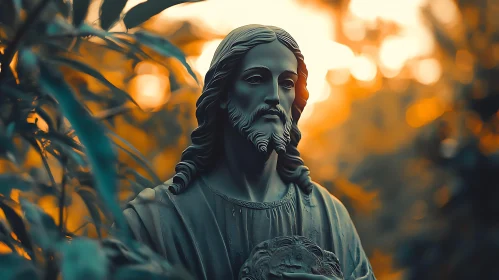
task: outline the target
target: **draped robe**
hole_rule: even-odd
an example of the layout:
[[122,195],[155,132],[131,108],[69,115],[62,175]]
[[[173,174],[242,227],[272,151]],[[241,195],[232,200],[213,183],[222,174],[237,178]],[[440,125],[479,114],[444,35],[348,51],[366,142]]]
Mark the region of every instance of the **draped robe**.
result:
[[168,189],[171,179],[153,189],[149,188],[144,190],[133,200],[129,203],[124,213],[133,234],[138,241],[142,242],[167,259],[170,263],[183,266],[198,279],[237,279],[241,267],[249,255],[254,246],[261,242],[279,236],[302,235],[313,241],[323,249],[333,252],[338,258],[345,279],[375,279],[370,263],[362,247],[358,234],[346,209],[342,203],[321,186],[317,184],[310,195],[305,194],[294,184],[289,184],[287,194],[280,200],[272,202],[248,202],[229,197],[208,186],[202,178],[196,178],[182,194],[174,195]]

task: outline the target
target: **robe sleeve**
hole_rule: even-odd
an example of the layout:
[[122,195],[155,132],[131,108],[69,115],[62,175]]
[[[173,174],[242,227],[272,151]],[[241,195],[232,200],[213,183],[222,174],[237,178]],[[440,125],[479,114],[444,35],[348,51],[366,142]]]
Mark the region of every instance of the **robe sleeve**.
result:
[[135,199],[128,203],[127,207],[124,211],[124,215],[127,221],[134,238],[138,241],[146,245],[154,251],[165,258],[169,263],[175,266],[181,266],[192,272],[200,266],[196,251],[192,244],[184,224],[181,220],[178,213],[164,193],[162,189],[158,187],[154,189],[144,189]]
[[348,260],[344,272],[344,276],[345,280],[355,279],[364,280],[374,280],[376,279],[372,270],[369,260],[364,251],[359,236],[351,218],[345,206],[337,199],[333,197],[341,226],[341,234],[343,241],[343,246],[347,247],[343,251],[345,255],[343,260]]

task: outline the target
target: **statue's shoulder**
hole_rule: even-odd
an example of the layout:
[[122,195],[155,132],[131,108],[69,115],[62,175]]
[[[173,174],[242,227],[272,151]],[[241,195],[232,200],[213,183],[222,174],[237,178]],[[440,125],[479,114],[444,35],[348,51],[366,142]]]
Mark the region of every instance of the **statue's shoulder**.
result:
[[185,190],[179,194],[174,194],[168,189],[173,183],[173,178],[170,179],[157,186],[153,188],[146,188],[141,191],[134,199],[129,202],[129,205],[132,206],[145,203],[150,204],[150,207],[155,207],[170,208],[175,205],[180,206],[185,203],[192,204],[192,200],[196,199],[201,198],[200,191],[200,183],[198,179],[193,180]]
[[340,200],[335,196],[327,189],[318,183],[314,181],[313,182],[312,182],[314,185],[315,186],[312,193],[313,196],[322,198],[327,202],[337,204],[335,203],[339,203],[342,204]]
[[347,209],[343,203],[327,189],[318,183],[317,182],[313,182],[315,186],[311,195],[313,196],[316,201],[320,201],[324,202],[326,207],[333,211],[339,216],[347,220],[351,219]]

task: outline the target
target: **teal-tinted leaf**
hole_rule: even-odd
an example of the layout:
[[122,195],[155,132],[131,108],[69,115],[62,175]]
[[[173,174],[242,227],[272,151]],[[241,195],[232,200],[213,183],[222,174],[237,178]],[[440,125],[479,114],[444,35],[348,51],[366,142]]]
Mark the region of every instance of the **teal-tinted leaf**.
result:
[[119,144],[115,141],[112,142],[119,148],[128,154],[136,161],[148,172],[155,182],[157,184],[161,184],[162,182],[156,174],[149,165],[147,159],[130,143],[112,131],[108,131],[108,134],[119,141],[123,143],[127,148],[124,147]]
[[157,35],[155,35],[145,31],[139,31],[134,34],[137,39],[140,43],[145,45],[149,47],[160,54],[164,56],[170,57],[174,57],[180,61],[184,65],[191,76],[197,81],[198,81],[195,74],[190,66],[186,60],[185,55],[182,51],[167,40]]
[[2,85],[0,85],[0,93],[4,93],[10,97],[14,99],[31,100],[33,100],[33,96],[30,95],[25,93],[24,92],[19,90],[14,87],[9,86],[6,84]]
[[148,0],[148,1],[140,3],[135,6],[126,13],[123,20],[126,27],[128,29],[136,27],[166,9],[173,6],[182,3],[189,2],[191,1],[167,0]]
[[77,99],[72,89],[66,82],[59,73],[52,69],[47,65],[41,62],[40,67],[41,71],[40,80],[40,85],[43,91],[55,97],[59,102],[62,113],[70,122],[81,142],[85,146],[87,156],[92,167],[93,173],[95,177],[96,188],[108,208],[113,215],[119,228],[128,236],[126,222],[119,206],[116,200],[117,185],[116,168],[117,157],[115,153],[111,142],[106,135],[105,128],[95,120]]
[[87,163],[84,156],[84,150],[82,146],[73,139],[73,138],[54,131],[49,131],[49,133],[43,134],[43,137],[50,141],[51,145],[47,146],[45,149],[57,158],[62,159],[60,155],[71,158],[75,162],[82,167],[87,167]]
[[22,257],[16,253],[9,254],[0,254],[0,279],[5,280],[15,280],[24,279],[35,280],[39,279],[36,269],[32,262]]
[[[70,6],[71,5],[70,1],[69,1],[61,0],[55,0],[53,1],[56,6],[61,14],[62,14],[64,18],[67,18],[69,15],[71,9]],[[76,1],[71,1],[72,2],[78,2]]]
[[82,146],[78,143],[71,137],[67,135],[62,134],[56,131],[50,131],[47,133],[43,135],[48,139],[68,146],[80,152],[84,152],[83,146]]
[[151,271],[151,268],[149,266],[141,265],[132,265],[128,266],[125,266],[117,270],[116,273],[113,273],[113,279],[120,280],[146,279],[151,280],[157,280],[168,279],[169,274],[165,272],[157,271]]
[[53,248],[58,239],[59,235],[58,229],[53,219],[38,206],[28,201],[21,199],[20,203],[24,213],[25,218],[29,224],[29,232],[32,240],[39,246],[43,249],[48,249]]
[[61,269],[62,279],[69,280],[88,280],[86,279],[102,280],[107,279],[107,275],[108,261],[101,246],[95,241],[87,238],[80,237],[74,239],[71,241],[62,244],[60,251],[62,255],[61,262]]
[[[31,254],[33,250],[33,246],[24,222],[23,220],[9,204],[7,200],[0,197],[0,209],[2,209],[10,226],[12,230],[16,235],[23,246],[28,253]],[[33,256],[31,255],[31,256],[33,260]]]
[[22,48],[19,52],[19,62],[25,69],[29,69],[32,71],[34,71],[37,67],[37,58],[35,54],[30,50],[26,48]]
[[[15,163],[17,163],[18,152],[15,146],[12,138],[12,134],[9,130],[13,129],[15,124],[16,123],[12,122],[8,126],[6,131],[0,130],[0,157],[5,157]],[[0,193],[2,193],[2,187],[0,183]]]
[[99,12],[100,20],[100,25],[102,29],[107,30],[113,26],[118,20],[124,7],[126,6],[127,0],[104,0],[100,8],[100,14]]
[[141,185],[134,181],[127,178],[126,179],[129,183],[135,195],[138,195],[145,187]]
[[119,39],[115,38],[112,33],[110,33],[106,31],[97,29],[84,23],[80,25],[80,28],[74,33],[76,34],[67,34],[64,36],[81,37],[94,36],[99,38],[105,41],[106,43],[106,47],[110,49],[118,51],[127,52],[128,50],[117,43],[114,41],[119,41]]
[[7,197],[10,196],[10,192],[14,189],[23,190],[21,191],[26,191],[31,189],[33,185],[33,182],[28,181],[23,178],[19,175],[6,173],[7,174],[0,174],[0,194],[2,194]]
[[75,60],[59,56],[51,57],[50,56],[50,60],[56,62],[66,65],[75,69],[76,70],[89,75],[93,77],[109,88],[115,93],[121,97],[128,99],[126,100],[131,100],[134,104],[138,105],[132,97],[126,92],[120,89],[113,84],[108,80],[97,70],[82,62]]
[[126,174],[130,174],[134,176],[136,182],[143,188],[153,188],[159,184],[155,183],[154,183],[149,180],[143,176],[135,170],[130,168],[126,168],[125,171]]
[[22,0],[11,0],[17,17],[20,17],[20,15],[22,8]]
[[53,188],[57,187],[56,186],[56,183],[52,173],[46,157],[43,152],[35,138],[33,138],[33,133],[29,133],[29,135],[28,136],[24,135],[24,139],[35,149],[40,156],[42,160],[44,167],[51,182]]
[[101,238],[101,232],[100,227],[101,229],[102,222],[100,214],[99,207],[102,207],[99,202],[93,189],[86,187],[78,187],[76,191],[77,194],[81,197],[85,204],[91,216],[92,220],[92,222],[95,226],[99,238]]
[[92,1],[88,0],[76,0],[74,1],[73,2],[73,24],[74,26],[78,26],[83,22],[87,15],[89,8],[90,2]]

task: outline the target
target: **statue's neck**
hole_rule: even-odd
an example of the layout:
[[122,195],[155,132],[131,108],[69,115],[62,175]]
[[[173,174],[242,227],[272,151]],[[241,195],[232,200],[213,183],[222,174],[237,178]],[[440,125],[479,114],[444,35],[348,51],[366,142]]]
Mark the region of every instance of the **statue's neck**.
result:
[[278,156],[275,150],[265,155],[259,152],[254,145],[233,128],[228,126],[224,128],[223,145],[223,152],[218,163],[211,174],[212,187],[216,187],[220,191],[232,197],[243,200],[258,202],[279,200],[286,191],[285,185],[278,174],[276,169]]

